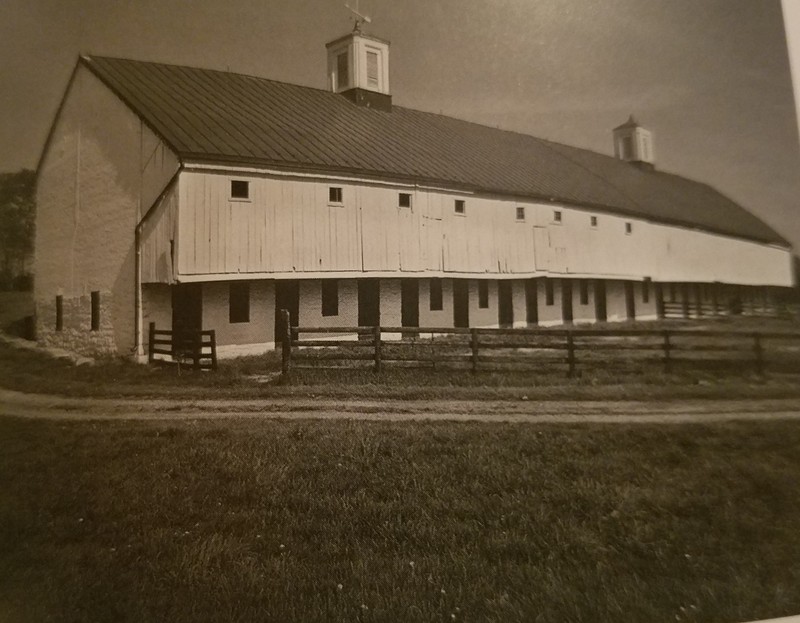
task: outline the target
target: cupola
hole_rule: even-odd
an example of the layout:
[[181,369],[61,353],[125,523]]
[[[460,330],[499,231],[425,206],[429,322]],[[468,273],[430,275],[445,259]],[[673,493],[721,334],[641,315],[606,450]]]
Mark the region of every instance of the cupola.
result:
[[654,158],[653,141],[651,132],[640,126],[632,114],[626,123],[616,127],[613,131],[615,157],[649,170],[654,169]]
[[357,20],[355,31],[326,44],[328,73],[331,90],[344,96],[357,105],[389,112],[392,106],[389,85],[389,42],[361,32],[360,24]]

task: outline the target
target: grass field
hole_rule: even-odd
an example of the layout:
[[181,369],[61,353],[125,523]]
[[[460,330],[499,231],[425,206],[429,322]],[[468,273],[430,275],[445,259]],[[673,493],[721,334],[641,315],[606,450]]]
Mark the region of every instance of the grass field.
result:
[[33,621],[275,621],[638,621],[743,621],[800,613],[800,423],[638,426],[246,421],[162,423],[34,422],[0,418],[0,619],[9,623]]
[[710,372],[650,373],[619,375],[612,370],[598,369],[574,379],[566,379],[563,374],[537,370],[526,373],[505,373],[416,370],[393,370],[378,374],[365,370],[296,371],[286,379],[279,378],[280,361],[277,353],[222,361],[218,372],[214,373],[141,365],[119,358],[100,359],[95,366],[80,366],[0,343],[0,387],[21,391],[92,397],[166,397],[180,399],[225,398],[259,398],[301,396],[323,396],[335,398],[453,399],[536,400],[564,399],[613,400],[662,400],[696,398],[792,398],[800,396],[800,383],[797,375],[769,374],[766,379],[754,374],[751,366],[722,374]]

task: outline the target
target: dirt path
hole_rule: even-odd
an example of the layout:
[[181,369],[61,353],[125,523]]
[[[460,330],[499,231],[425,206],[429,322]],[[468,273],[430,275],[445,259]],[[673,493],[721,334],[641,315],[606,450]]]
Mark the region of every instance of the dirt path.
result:
[[77,398],[23,393],[0,389],[0,414],[28,418],[74,420],[173,420],[235,418],[342,419],[381,420],[432,420],[521,422],[676,423],[745,420],[800,419],[800,399],[772,400],[700,400],[665,402],[612,401],[466,401],[442,400],[362,400],[318,399],[198,400]]

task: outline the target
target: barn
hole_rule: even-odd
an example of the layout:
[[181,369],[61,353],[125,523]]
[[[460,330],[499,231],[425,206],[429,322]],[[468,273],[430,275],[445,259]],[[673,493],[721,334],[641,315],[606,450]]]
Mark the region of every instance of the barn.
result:
[[653,136],[633,118],[611,131],[613,157],[516,133],[393,105],[389,79],[389,42],[356,30],[327,44],[328,91],[235,73],[97,56],[79,57],[42,153],[38,169],[35,268],[37,331],[40,341],[89,354],[146,355],[146,326],[178,330],[215,329],[220,356],[263,352],[276,344],[278,310],[286,308],[299,326],[524,327],[658,318],[670,302],[690,313],[705,301],[716,312],[757,312],[793,282],[790,243],[748,211],[704,183],[660,171],[656,166]]

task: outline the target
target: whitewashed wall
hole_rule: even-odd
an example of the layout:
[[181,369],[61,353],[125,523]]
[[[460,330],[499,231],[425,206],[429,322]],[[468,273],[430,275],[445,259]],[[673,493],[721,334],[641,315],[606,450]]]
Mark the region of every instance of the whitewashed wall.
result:
[[[180,174],[179,274],[190,281],[234,276],[322,276],[326,274],[423,275],[568,275],[604,278],[643,279],[777,285],[791,285],[790,251],[783,248],[688,229],[570,207],[407,187],[261,175],[254,173],[216,173],[194,170]],[[230,200],[230,179],[248,179],[251,185],[251,201]],[[328,204],[329,186],[343,187],[343,205]],[[412,208],[398,207],[398,192],[412,193]],[[455,214],[455,199],[466,201],[466,214]],[[517,220],[516,207],[525,207],[525,221]],[[554,219],[554,210],[561,211],[561,222]],[[632,233],[625,233],[625,223],[632,223]],[[591,216],[597,216],[597,227],[591,227]]]
[[[159,195],[177,169],[177,159],[133,113],[85,67],[79,66],[70,85],[38,171],[35,255],[35,298],[37,306],[38,334],[44,342],[86,352],[130,352],[134,345],[135,250],[134,233],[137,222]],[[86,306],[78,304],[93,291],[101,292],[101,327],[99,331],[90,331]],[[56,295],[64,296],[66,331],[56,332],[53,322]]]

